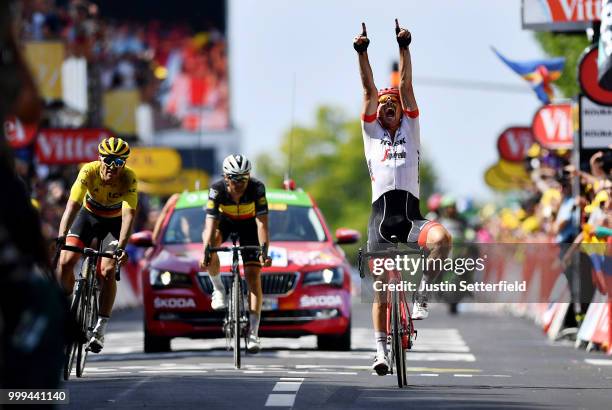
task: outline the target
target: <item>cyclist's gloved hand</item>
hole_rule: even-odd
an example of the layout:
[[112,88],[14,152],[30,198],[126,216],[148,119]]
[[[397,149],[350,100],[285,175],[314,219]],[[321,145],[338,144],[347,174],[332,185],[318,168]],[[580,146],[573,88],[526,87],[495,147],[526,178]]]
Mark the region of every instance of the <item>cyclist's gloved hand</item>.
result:
[[356,36],[354,40],[353,45],[354,49],[360,54],[364,53],[367,49],[369,45],[370,41],[367,37],[367,33],[365,23],[362,23],[362,31],[361,35]]
[[114,253],[117,259],[120,264],[124,264],[128,259],[128,255],[123,248],[119,247],[118,246],[114,252]]
[[399,24],[398,19],[395,19],[396,27],[395,26],[396,38],[400,49],[407,49],[411,42],[411,34],[408,30],[400,28]]
[[266,267],[271,266],[272,262],[272,260],[270,256],[269,258],[268,251],[268,245],[267,243],[261,246],[260,261],[264,267]]
[[203,269],[205,269],[209,266],[211,259],[210,245],[207,245],[205,248],[203,256],[200,262],[200,267]]

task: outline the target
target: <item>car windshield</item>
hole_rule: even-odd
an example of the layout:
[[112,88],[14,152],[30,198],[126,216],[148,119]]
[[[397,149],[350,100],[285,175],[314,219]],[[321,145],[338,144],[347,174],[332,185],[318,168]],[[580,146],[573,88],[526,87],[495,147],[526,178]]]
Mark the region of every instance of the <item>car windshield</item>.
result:
[[[269,219],[270,241],[306,241],[321,242],[326,240],[325,231],[314,209],[310,207],[294,206],[283,204],[269,204]],[[202,242],[202,232],[206,213],[200,208],[186,208],[174,210],[165,232],[163,240],[163,244],[175,244],[198,243]]]

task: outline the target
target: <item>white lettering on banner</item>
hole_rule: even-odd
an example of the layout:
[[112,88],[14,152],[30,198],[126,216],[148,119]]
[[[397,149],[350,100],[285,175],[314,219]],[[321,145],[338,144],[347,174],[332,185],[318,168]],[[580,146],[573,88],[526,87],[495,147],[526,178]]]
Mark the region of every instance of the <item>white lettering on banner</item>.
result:
[[37,150],[38,158],[41,163],[52,164],[65,164],[92,161],[97,159],[97,146],[99,142],[103,137],[107,136],[105,131],[97,130],[57,130],[49,129],[47,130],[41,130],[37,139]]
[[602,106],[592,101],[584,95],[581,99],[581,144],[583,148],[592,149],[607,148],[612,142],[612,106]]
[[196,308],[195,300],[191,298],[160,298],[158,297],[154,299],[154,309],[167,308]]
[[300,298],[300,307],[327,306],[338,306],[342,305],[342,298],[338,295],[329,295],[311,296],[305,295]]
[[570,118],[563,112],[559,110],[549,111],[551,110],[545,110],[541,112],[543,124],[546,134],[551,138],[562,141],[571,140],[572,135]]

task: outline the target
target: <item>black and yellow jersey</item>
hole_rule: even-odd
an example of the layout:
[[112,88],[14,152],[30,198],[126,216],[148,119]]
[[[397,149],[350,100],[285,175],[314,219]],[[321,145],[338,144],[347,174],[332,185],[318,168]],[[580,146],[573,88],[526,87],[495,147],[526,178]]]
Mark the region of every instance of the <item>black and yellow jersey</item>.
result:
[[86,164],[82,167],[76,180],[71,189],[70,196],[70,200],[81,203],[87,210],[96,215],[104,217],[112,217],[121,216],[122,207],[136,209],[138,200],[137,191],[137,182],[135,173],[131,168],[125,167],[117,179],[111,183],[104,183],[100,175],[100,161],[95,161]]
[[237,203],[233,201],[228,191],[224,180],[220,180],[212,184],[209,190],[209,195],[206,207],[207,216],[217,219],[222,215],[232,220],[237,221],[251,220],[257,216],[267,214],[268,210],[264,184],[260,181],[251,177],[244,193]]

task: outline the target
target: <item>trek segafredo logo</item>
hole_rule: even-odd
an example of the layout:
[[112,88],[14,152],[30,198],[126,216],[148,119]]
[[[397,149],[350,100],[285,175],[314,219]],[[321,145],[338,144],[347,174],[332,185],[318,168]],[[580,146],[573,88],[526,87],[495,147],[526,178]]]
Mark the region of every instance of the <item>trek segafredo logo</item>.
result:
[[160,298],[158,297],[154,299],[154,308],[158,309],[163,308],[196,308],[195,300],[191,298]]

